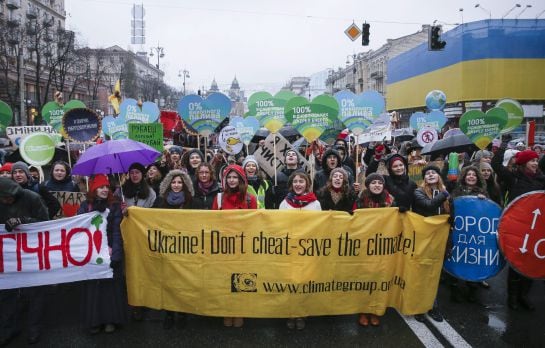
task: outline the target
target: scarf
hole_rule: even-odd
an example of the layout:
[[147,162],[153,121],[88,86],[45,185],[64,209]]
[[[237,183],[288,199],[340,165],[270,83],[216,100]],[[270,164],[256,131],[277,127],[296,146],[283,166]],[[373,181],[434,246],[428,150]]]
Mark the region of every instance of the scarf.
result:
[[177,192],[170,191],[167,196],[166,199],[167,203],[172,206],[180,206],[184,204],[185,200],[185,196],[183,191],[179,192],[175,193]]
[[209,191],[210,193],[210,188],[214,185],[214,181],[211,180],[205,183],[205,182],[198,181],[198,187],[201,192],[205,195],[208,195]]
[[342,198],[343,194],[341,190],[342,189],[338,189],[332,188],[332,190],[330,190],[330,194],[333,202],[334,202],[335,206]]
[[314,193],[312,192],[300,195],[296,195],[295,193],[291,192],[290,191],[286,197],[286,200],[289,205],[295,208],[301,208],[306,206],[310,203],[317,200],[317,199]]

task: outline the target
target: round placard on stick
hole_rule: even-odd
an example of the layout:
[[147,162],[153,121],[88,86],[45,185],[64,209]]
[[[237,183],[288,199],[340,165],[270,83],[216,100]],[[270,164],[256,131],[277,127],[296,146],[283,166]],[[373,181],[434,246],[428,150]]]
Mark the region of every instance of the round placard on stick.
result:
[[98,114],[93,110],[86,108],[76,108],[68,111],[64,114],[63,121],[63,127],[65,135],[72,141],[77,142],[92,142],[100,135],[101,129],[101,123]]

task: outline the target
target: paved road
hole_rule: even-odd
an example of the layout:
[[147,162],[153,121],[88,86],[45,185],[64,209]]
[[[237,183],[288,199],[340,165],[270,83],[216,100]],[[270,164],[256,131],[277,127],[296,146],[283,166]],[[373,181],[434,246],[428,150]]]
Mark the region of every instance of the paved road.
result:
[[[505,271],[490,282],[492,286],[490,290],[482,289],[479,294],[480,303],[450,303],[449,291],[443,284],[440,288],[439,303],[447,322],[435,326],[432,321],[422,324],[409,317],[400,316],[395,310],[388,310],[380,327],[361,328],[357,323],[357,315],[308,318],[306,330],[300,331],[287,330],[284,319],[247,319],[243,328],[239,329],[222,327],[222,319],[189,315],[185,327],[178,325],[168,332],[162,328],[162,314],[155,311],[148,312],[145,320],[141,322],[132,322],[113,334],[87,335],[81,328],[78,321],[79,295],[77,284],[59,287],[48,306],[47,327],[39,346],[48,347],[174,347],[182,346],[220,347],[239,347],[243,346],[266,347],[327,347],[331,346],[344,347],[369,346],[392,347],[435,347],[439,346],[452,347],[518,347],[522,346],[533,347],[545,346],[545,288],[542,282],[535,282],[531,295],[538,308],[533,312],[514,312],[507,309],[505,303]],[[24,333],[9,346],[27,346]]]

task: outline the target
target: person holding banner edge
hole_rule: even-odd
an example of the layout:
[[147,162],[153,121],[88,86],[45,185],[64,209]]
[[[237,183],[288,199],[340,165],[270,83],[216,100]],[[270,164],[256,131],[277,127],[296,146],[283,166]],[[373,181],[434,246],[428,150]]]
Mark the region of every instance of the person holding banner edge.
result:
[[[222,171],[222,184],[223,192],[217,194],[211,210],[240,209],[257,209],[257,202],[256,197],[248,193],[247,194],[248,182],[243,168],[234,164],[230,164]],[[238,317],[224,317],[223,321],[224,327],[234,327],[239,328],[244,325],[244,318]]]
[[[28,333],[27,340],[29,344],[34,344],[39,341],[41,334],[42,318],[45,305],[45,287],[40,286],[36,287],[29,287],[21,289],[14,289],[0,290],[0,306],[2,309],[0,312],[0,346],[6,345],[15,337],[19,334],[20,327],[18,321],[20,317],[18,313],[19,302],[18,292],[21,291],[22,295],[28,299],[28,315],[27,319]],[[32,191],[23,189],[19,184],[9,178],[2,177],[0,180],[0,223],[5,225],[6,232],[17,231],[17,226],[22,224],[49,220],[47,208],[43,202],[39,194]]]
[[[285,209],[312,210],[322,211],[321,206],[316,196],[311,190],[312,184],[310,176],[305,171],[295,171],[289,176],[288,183],[289,191],[286,197],[279,207],[280,210]],[[289,318],[286,323],[288,328],[291,329],[303,330],[305,327],[305,318],[301,317],[297,317],[295,318]]]
[[[171,209],[189,209],[191,205],[194,194],[193,184],[189,175],[182,171],[174,169],[170,171],[165,177],[161,183],[160,187],[159,194],[153,206],[154,208]],[[163,325],[166,330],[171,329],[174,325],[176,312],[166,310]],[[179,313],[178,318],[182,325],[185,325],[185,313]]]
[[[394,197],[385,189],[385,180],[382,175],[375,173],[370,173],[365,180],[365,187],[353,205],[353,210],[359,209],[372,208],[394,207],[396,205]],[[361,326],[366,327],[370,324],[373,326],[380,326],[380,316],[369,313],[360,313],[358,322]]]
[[97,334],[103,329],[105,333],[112,333],[116,330],[116,326],[126,323],[127,303],[123,265],[123,245],[120,227],[122,216],[120,204],[114,197],[111,192],[109,179],[106,175],[100,174],[90,179],[87,200],[82,203],[78,211],[78,215],[94,211],[104,212],[108,208],[107,225],[108,246],[110,250],[110,266],[113,270],[113,278],[107,279],[87,280],[84,284],[82,292],[82,305],[84,325],[91,335]]
[[[441,171],[437,166],[429,165],[422,169],[423,181],[420,187],[415,190],[414,195],[414,201],[413,212],[426,217],[450,213],[449,194],[445,186],[441,177]],[[438,308],[436,299],[432,308],[427,314],[434,320],[438,322],[443,322],[443,317]],[[452,246],[450,238],[449,237],[446,248],[445,258]],[[423,322],[425,318],[423,314],[417,314],[414,318],[418,321]]]

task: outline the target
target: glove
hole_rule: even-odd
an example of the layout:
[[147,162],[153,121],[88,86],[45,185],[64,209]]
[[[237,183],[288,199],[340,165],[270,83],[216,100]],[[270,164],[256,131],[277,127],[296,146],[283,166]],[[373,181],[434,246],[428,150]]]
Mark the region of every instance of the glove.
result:
[[8,218],[5,223],[5,227],[6,231],[10,232],[13,231],[14,228],[24,223],[22,218]]
[[446,190],[442,192],[446,199],[447,198],[448,200],[449,196],[448,190],[447,192]]
[[409,209],[408,208],[404,206],[401,206],[398,208],[400,213],[404,213],[405,212]]
[[121,263],[121,261],[117,260],[111,260],[110,264],[110,268],[115,269],[119,267]]

